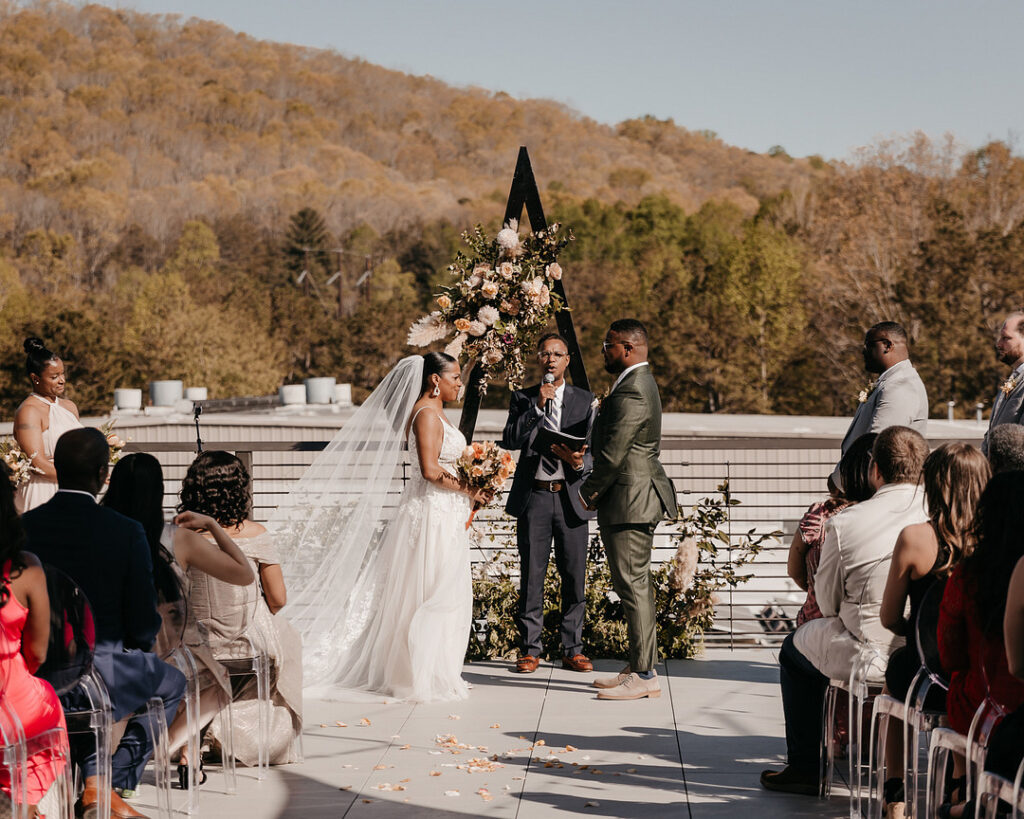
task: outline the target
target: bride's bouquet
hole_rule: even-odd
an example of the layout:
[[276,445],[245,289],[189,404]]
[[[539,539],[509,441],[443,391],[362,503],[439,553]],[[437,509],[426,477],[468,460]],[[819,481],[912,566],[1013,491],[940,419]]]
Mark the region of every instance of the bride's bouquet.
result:
[[24,452],[13,437],[5,437],[0,440],[0,457],[10,470],[10,482],[15,489],[31,480],[33,474],[42,474],[42,470],[32,465],[32,457]]
[[[456,463],[457,473],[473,487],[479,489],[489,489],[496,494],[500,491],[514,470],[515,463],[511,453],[501,448],[494,441],[474,442],[464,448]],[[478,507],[474,506],[466,525],[467,530],[472,523]]]

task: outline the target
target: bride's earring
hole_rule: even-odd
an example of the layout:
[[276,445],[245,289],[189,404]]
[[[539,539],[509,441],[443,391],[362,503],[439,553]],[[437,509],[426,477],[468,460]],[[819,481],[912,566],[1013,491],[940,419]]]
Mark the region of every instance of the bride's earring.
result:
[[440,389],[438,384],[435,384],[433,391],[431,393],[431,397],[436,398],[440,395]]

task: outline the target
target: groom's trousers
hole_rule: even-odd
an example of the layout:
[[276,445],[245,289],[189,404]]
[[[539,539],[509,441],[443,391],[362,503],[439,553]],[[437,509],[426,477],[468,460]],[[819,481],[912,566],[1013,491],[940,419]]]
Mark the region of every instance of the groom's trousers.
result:
[[655,524],[603,524],[599,510],[598,519],[601,536],[607,556],[613,588],[622,602],[626,618],[629,647],[630,669],[635,672],[646,672],[653,669],[657,661],[657,648],[654,593],[650,565]]

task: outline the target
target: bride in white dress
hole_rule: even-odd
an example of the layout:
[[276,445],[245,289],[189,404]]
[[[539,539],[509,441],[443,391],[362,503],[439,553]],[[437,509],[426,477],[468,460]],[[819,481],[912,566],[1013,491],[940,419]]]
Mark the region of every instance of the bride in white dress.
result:
[[[473,614],[467,523],[473,503],[489,503],[492,493],[472,488],[457,476],[455,462],[466,445],[465,437],[443,417],[443,403],[457,399],[462,385],[457,361],[441,352],[403,359],[345,425],[278,508],[270,523],[285,546],[281,558],[289,588],[299,591],[287,607],[288,617],[303,635],[306,692],[329,699],[344,691],[368,691],[404,700],[424,702],[465,698],[468,689],[461,675]],[[402,466],[406,439],[410,460],[405,488],[397,498],[392,486]]]

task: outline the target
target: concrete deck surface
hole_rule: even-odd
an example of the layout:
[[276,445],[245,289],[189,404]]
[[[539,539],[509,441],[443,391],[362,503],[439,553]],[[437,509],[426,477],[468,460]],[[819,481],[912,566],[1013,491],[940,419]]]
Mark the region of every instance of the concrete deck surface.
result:
[[[474,685],[468,701],[427,705],[306,701],[303,764],[271,768],[267,780],[258,782],[253,769],[239,768],[239,792],[228,796],[218,767],[212,767],[200,795],[200,816],[222,819],[275,819],[279,817],[365,818],[482,816],[522,818],[585,815],[605,817],[808,817],[849,815],[845,788],[838,784],[830,801],[766,792],[758,784],[759,771],[784,762],[784,735],[775,650],[711,648],[701,660],[667,662],[658,667],[663,693],[659,699],[624,702],[598,701],[589,681],[597,674],[578,674],[544,664],[531,676],[513,674],[506,663],[468,663],[463,676]],[[145,787],[134,806],[155,818],[153,787]],[[616,672],[622,663],[603,661],[596,664],[600,672]],[[175,790],[175,804],[181,816],[185,795]]]

